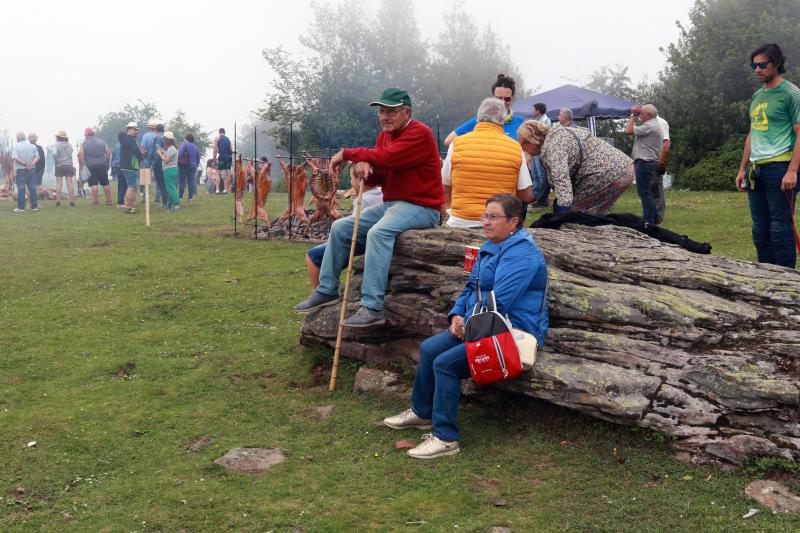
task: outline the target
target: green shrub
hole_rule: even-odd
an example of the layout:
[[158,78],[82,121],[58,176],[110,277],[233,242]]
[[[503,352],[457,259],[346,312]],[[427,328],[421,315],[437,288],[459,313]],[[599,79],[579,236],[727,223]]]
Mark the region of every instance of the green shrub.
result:
[[697,164],[679,173],[675,180],[675,186],[680,189],[697,190],[708,190],[731,191],[735,190],[735,179],[741,159],[744,139],[738,136],[730,139],[719,149],[712,152]]

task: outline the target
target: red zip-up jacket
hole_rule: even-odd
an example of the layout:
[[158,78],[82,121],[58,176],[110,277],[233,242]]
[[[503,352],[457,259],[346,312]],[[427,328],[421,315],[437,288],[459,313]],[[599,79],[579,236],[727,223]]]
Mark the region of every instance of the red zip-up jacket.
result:
[[353,162],[368,161],[373,167],[373,175],[365,181],[370,185],[381,185],[384,202],[400,200],[426,207],[438,209],[444,202],[444,194],[441,176],[441,162],[432,131],[427,125],[412,119],[404,129],[393,135],[381,131],[378,136],[374,148],[346,148],[343,153],[344,159]]

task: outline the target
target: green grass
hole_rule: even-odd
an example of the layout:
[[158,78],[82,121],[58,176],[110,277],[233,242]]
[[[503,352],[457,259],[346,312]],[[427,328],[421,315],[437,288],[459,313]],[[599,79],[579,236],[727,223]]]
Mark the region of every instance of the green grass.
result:
[[[352,393],[356,363],[344,361],[338,391],[315,386],[314,366],[329,367],[331,353],[298,346],[300,319],[289,308],[309,292],[303,257],[307,244],[231,238],[232,198],[202,197],[176,214],[155,210],[152,227],[144,228],[144,215],[129,216],[114,208],[53,208],[49,201],[39,213],[14,214],[11,201],[0,204],[2,283],[0,287],[0,455],[0,529],[6,531],[358,531],[363,530],[486,531],[493,525],[511,526],[515,531],[786,531],[797,528],[797,519],[763,512],[746,522],[739,517],[755,504],[742,495],[750,476],[675,463],[663,438],[581,416],[541,402],[502,397],[486,403],[462,402],[462,454],[432,462],[414,462],[393,447],[399,438],[419,439],[419,431],[396,432],[372,423],[407,406],[403,400]],[[732,194],[670,193],[667,226],[713,244],[716,252],[747,259],[753,256],[745,197]],[[234,475],[211,463],[229,449],[244,446],[281,447],[289,460],[259,476]],[[320,421],[309,413],[312,405],[335,404],[332,417]],[[199,435],[209,435],[211,443],[192,453],[185,447]],[[285,195],[273,195],[267,210],[274,217],[285,203]],[[638,212],[636,194],[627,193],[619,209]],[[507,506],[494,506],[495,496],[507,500]]]

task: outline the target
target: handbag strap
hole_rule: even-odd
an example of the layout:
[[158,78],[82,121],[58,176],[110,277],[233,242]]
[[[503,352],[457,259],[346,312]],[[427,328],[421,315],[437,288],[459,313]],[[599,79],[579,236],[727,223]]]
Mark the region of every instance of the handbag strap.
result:
[[583,146],[581,141],[577,134],[573,130],[572,128],[567,127],[563,128],[570,133],[573,137],[578,145],[579,155],[579,159],[576,166],[570,170],[570,178],[573,183],[577,177],[577,175],[582,165],[584,156],[583,153]]

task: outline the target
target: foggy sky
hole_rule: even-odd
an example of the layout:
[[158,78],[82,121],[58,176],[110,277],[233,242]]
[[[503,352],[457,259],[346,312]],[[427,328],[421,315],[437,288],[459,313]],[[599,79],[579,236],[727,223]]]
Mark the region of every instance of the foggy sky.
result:
[[[250,112],[260,108],[272,75],[261,55],[262,48],[281,45],[292,53],[304,53],[297,39],[312,17],[310,0],[246,2],[242,0],[173,2],[142,0],[124,3],[94,0],[71,2],[47,0],[36,2],[3,2],[0,41],[6,76],[0,87],[0,132],[35,131],[44,145],[52,143],[55,131],[65,128],[72,141],[81,139],[83,128],[97,124],[97,117],[140,99],[156,103],[164,119],[170,118],[179,107],[210,131],[223,127],[232,131],[233,122],[247,120]],[[521,69],[527,87],[547,90],[576,79],[583,80],[598,66],[619,63],[630,67],[629,76],[636,82],[646,75],[653,79],[666,63],[658,48],[675,41],[679,33],[674,20],[686,23],[693,0],[561,0],[557,2],[464,0],[460,4],[482,24],[489,21],[510,49],[513,61]],[[433,41],[446,23],[447,0],[414,0],[422,37]]]

